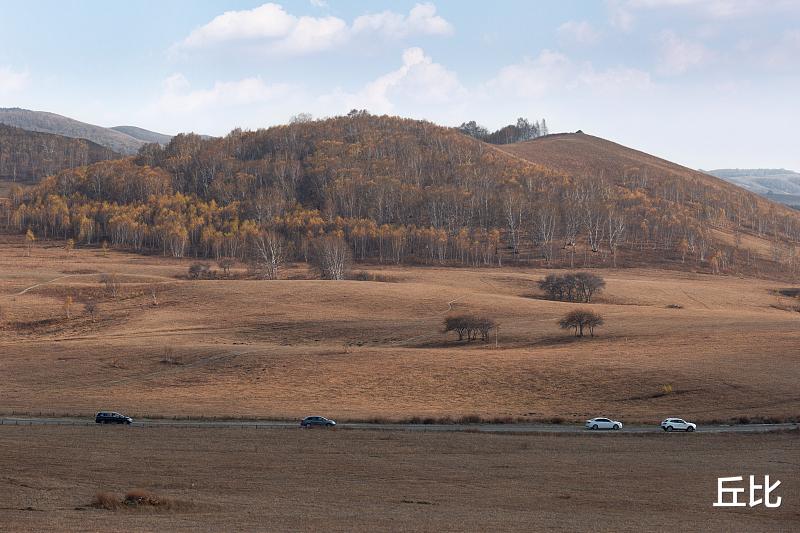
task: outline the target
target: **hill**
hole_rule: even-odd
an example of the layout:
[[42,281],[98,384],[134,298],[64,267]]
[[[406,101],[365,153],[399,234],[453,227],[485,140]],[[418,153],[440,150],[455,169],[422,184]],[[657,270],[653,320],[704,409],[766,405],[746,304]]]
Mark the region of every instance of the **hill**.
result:
[[165,145],[171,140],[172,136],[159,133],[133,126],[118,126],[110,128],[110,129],[130,136],[141,141],[148,143],[156,143],[161,145]]
[[136,154],[140,147],[147,142],[125,133],[108,128],[85,123],[53,113],[15,108],[0,108],[0,123],[32,131],[56,134],[68,137],[85,139],[124,155],[131,155]]
[[571,175],[604,176],[619,183],[629,182],[635,180],[646,185],[650,178],[660,179],[667,177],[696,182],[712,188],[720,187],[724,190],[733,190],[720,180],[706,174],[599,137],[579,132],[547,135],[533,140],[501,146],[498,149],[515,156]]
[[[105,238],[115,245],[172,254],[253,259],[253,239],[266,232],[288,243],[294,259],[307,260],[319,235],[344,238],[358,260],[400,263],[482,265],[519,264],[609,266],[619,264],[699,268],[713,272],[781,270],[792,272],[798,266],[794,246],[800,236],[800,214],[724,181],[586,134],[554,135],[499,148],[427,122],[359,113],[324,120],[280,126],[253,132],[234,131],[224,138],[204,139],[196,135],[177,135],[164,149],[152,144],[135,159],[96,164],[81,170],[68,170],[34,188],[14,217],[20,230],[30,225],[46,235],[75,233],[74,217],[82,218],[93,231],[74,237],[89,243]],[[44,214],[55,209],[65,211],[61,221]]]
[[0,179],[15,182],[32,181],[68,168],[83,166],[102,161],[121,157],[110,149],[84,139],[77,139],[53,134],[29,131],[14,127],[0,124]]
[[800,206],[800,173],[784,169],[719,169],[707,171],[712,175],[738,185],[746,189],[766,197],[772,200],[792,206]]

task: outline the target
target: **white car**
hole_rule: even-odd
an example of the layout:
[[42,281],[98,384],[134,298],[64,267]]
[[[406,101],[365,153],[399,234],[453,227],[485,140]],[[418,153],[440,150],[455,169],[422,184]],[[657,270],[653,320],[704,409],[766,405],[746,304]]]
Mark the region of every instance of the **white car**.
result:
[[588,429],[596,430],[601,429],[607,429],[618,430],[622,428],[623,426],[622,422],[612,420],[608,418],[598,417],[586,421],[585,426]]
[[688,432],[692,432],[696,430],[696,424],[689,422],[679,418],[668,418],[661,422],[661,428],[665,431],[670,432],[674,430],[679,430]]

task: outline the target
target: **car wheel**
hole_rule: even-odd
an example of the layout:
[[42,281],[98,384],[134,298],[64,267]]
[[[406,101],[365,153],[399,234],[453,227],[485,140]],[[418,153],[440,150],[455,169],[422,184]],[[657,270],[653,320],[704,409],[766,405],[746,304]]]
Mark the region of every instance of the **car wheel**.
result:
[[689,432],[691,432],[695,431],[695,428],[691,426],[689,426],[686,431]]
[[673,427],[671,426],[667,426],[666,430],[667,432],[671,432],[673,429]]
[[617,424],[614,424],[613,426],[613,430],[619,430],[620,428],[621,427]]
[[592,430],[596,430],[598,429],[598,425],[597,424],[593,424],[591,427]]

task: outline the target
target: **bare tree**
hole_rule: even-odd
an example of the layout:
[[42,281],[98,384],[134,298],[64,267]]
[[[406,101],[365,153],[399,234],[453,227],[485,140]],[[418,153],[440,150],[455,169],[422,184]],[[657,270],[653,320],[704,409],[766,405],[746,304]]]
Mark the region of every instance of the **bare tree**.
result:
[[510,242],[515,260],[519,255],[520,228],[524,222],[526,213],[525,204],[521,192],[517,190],[508,190],[503,198],[503,211],[509,232]]
[[235,260],[231,258],[221,258],[217,263],[220,269],[222,269],[225,277],[228,277],[230,273],[230,269],[235,265]]
[[120,290],[120,283],[117,275],[113,273],[109,274],[103,274],[100,279],[100,281],[104,286],[106,292],[110,294],[112,298],[116,299],[118,297]]
[[31,255],[31,251],[36,240],[36,237],[32,229],[28,228],[26,235],[26,245],[27,255],[29,256]]
[[73,298],[71,294],[67,294],[64,299],[63,309],[64,309],[65,316],[68,320],[71,319],[71,310],[73,302]]
[[624,213],[616,211],[613,207],[608,211],[607,219],[608,233],[608,241],[612,254],[613,265],[616,269],[617,263],[617,248],[624,235],[625,229],[625,217]]
[[587,309],[578,309],[570,312],[557,322],[562,329],[574,329],[576,337],[584,337],[584,329],[588,329],[592,338],[594,335],[594,328],[601,326],[604,322],[602,316]]
[[553,256],[553,242],[556,226],[556,210],[551,206],[540,206],[537,211],[535,218],[535,232],[536,238],[542,250],[544,257],[548,264],[552,262]]
[[253,253],[255,269],[263,279],[278,279],[280,271],[284,264],[286,259],[286,244],[284,240],[280,235],[273,231],[263,231],[253,237]]
[[341,280],[346,278],[351,266],[352,254],[348,244],[342,238],[337,236],[330,235],[315,239],[312,248],[312,263],[322,279]]
[[84,311],[91,317],[91,321],[94,322],[96,317],[99,312],[99,308],[98,303],[94,300],[87,300],[84,304]]

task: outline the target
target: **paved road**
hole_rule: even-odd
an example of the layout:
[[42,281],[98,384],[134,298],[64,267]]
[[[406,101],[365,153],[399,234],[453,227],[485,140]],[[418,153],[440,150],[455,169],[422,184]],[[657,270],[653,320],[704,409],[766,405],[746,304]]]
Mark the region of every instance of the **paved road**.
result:
[[[509,433],[584,433],[588,434],[605,433],[662,433],[661,427],[636,425],[626,426],[620,431],[589,431],[578,425],[564,424],[543,424],[529,423],[507,424],[389,424],[367,423],[342,423],[336,426],[340,429],[400,431],[431,431]],[[283,429],[295,429],[299,427],[298,422],[260,420],[256,421],[240,420],[218,420],[213,421],[191,420],[141,419],[133,422],[132,427],[173,427]],[[698,427],[697,433],[758,433],[799,428],[798,424],[744,424],[742,425],[710,425]],[[80,425],[96,426],[94,420],[90,418],[3,417],[0,421],[0,425],[57,425],[61,426]]]

